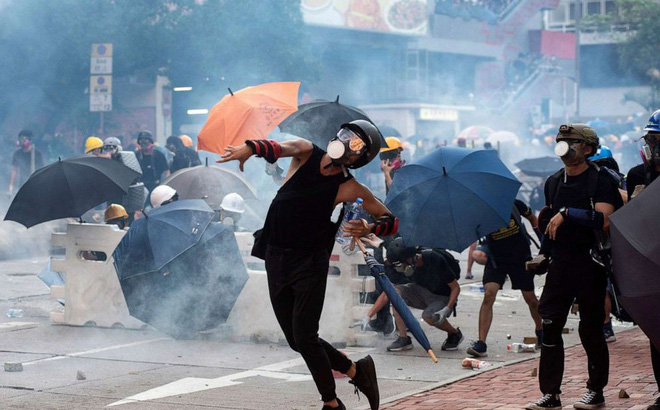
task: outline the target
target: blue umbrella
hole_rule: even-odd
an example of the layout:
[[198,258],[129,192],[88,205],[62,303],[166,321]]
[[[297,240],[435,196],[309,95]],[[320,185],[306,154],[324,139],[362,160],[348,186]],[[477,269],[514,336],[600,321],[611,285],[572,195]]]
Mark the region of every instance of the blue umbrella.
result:
[[461,252],[477,239],[509,224],[513,202],[521,184],[501,161],[494,150],[471,150],[462,148],[440,147],[417,161],[398,170],[384,204],[399,218],[399,232],[406,243],[429,247],[438,247]]
[[437,363],[437,359],[430,345],[430,343],[421,326],[406,304],[388,278],[384,273],[384,269],[383,265],[377,262],[371,257],[369,258],[366,249],[360,240],[356,237],[355,242],[362,251],[366,261],[370,268],[370,272],[388,297],[393,307],[399,314],[406,325],[415,338],[426,351],[434,362]]
[[120,278],[124,278],[158,270],[198,242],[204,231],[216,214],[201,198],[192,200],[181,200],[156,208],[145,214],[145,217],[134,221],[129,230],[118,245],[113,254],[115,266]]

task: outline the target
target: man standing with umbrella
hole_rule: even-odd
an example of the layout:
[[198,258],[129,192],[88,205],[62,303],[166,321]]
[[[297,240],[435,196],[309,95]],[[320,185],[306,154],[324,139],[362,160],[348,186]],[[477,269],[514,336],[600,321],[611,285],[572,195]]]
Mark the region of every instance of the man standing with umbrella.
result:
[[604,299],[607,277],[604,267],[592,260],[592,251],[596,246],[596,235],[600,236],[609,229],[609,217],[622,203],[617,187],[606,170],[598,168],[586,160],[597,150],[599,142],[596,132],[585,124],[569,124],[560,126],[556,139],[555,153],[560,156],[565,167],[546,180],[544,191],[551,218],[545,230],[550,246],[545,252],[551,259],[543,293],[540,301],[539,312],[543,320],[543,337],[539,370],[540,389],[544,396],[535,403],[528,405],[526,409],[562,409],[560,397],[564,366],[564,351],[562,333],[572,303],[577,298],[580,308],[579,336],[588,358],[588,369],[587,394],[573,406],[579,409],[590,409],[604,406],[603,388],[607,385],[609,369],[609,353],[602,331],[604,319]]
[[244,164],[253,154],[264,158],[271,164],[281,157],[293,157],[285,181],[270,206],[264,226],[253,247],[253,255],[265,259],[271,300],[276,316],[290,346],[303,356],[324,402],[323,409],[346,409],[335,393],[335,383],[332,373],[333,369],[349,376],[352,382],[368,399],[372,410],[379,408],[379,395],[375,367],[370,355],[354,363],[317,335],[325,293],[330,254],[339,224],[330,222],[331,213],[337,204],[362,198],[364,209],[376,218],[376,222],[368,224],[353,220],[345,235],[361,237],[373,232],[377,235],[390,235],[396,233],[398,221],[389,211],[366,187],[355,180],[346,168],[355,169],[365,165],[378,155],[382,136],[374,125],[364,120],[357,120],[341,126],[336,137],[329,142],[327,153],[307,140],[300,139],[279,143],[272,140],[249,140],[242,146],[229,146],[219,162],[239,160],[241,172]]

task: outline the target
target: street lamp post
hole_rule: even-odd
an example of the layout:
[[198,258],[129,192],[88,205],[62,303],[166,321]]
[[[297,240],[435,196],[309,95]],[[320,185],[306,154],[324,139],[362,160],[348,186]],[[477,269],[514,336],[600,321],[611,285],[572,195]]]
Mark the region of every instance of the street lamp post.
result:
[[581,28],[582,6],[582,0],[576,0],[575,23],[575,77],[576,97],[575,101],[576,105],[576,121],[579,121],[580,113],[580,34]]

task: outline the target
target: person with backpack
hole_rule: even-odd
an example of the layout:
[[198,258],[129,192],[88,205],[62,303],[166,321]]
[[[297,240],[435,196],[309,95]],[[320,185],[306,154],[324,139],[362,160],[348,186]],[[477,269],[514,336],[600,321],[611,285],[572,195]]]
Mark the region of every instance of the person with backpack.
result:
[[611,178],[610,173],[587,160],[599,147],[599,140],[595,130],[584,124],[566,124],[560,126],[556,138],[555,153],[560,156],[565,167],[547,179],[544,189],[547,209],[542,210],[539,220],[539,227],[545,235],[540,252],[550,261],[544,288],[539,305],[539,312],[543,321],[543,337],[539,367],[539,383],[542,396],[539,400],[526,406],[528,410],[561,409],[561,386],[564,370],[564,350],[562,332],[571,306],[576,298],[580,308],[579,336],[587,355],[588,369],[587,392],[573,407],[580,409],[589,409],[601,407],[605,404],[603,389],[608,384],[609,364],[609,351],[602,332],[607,274],[599,253],[609,230],[609,216],[623,204],[616,182]]
[[531,258],[530,245],[532,241],[520,217],[528,219],[535,228],[537,224],[537,220],[530,207],[516,198],[512,211],[511,218],[508,225],[488,235],[482,245],[487,249],[487,260],[485,264],[483,279],[484,291],[484,296],[479,313],[478,332],[478,339],[467,349],[467,353],[475,357],[487,357],[487,347],[486,340],[493,318],[493,306],[498,292],[503,286],[507,276],[511,279],[511,289],[519,289],[529,308],[531,316],[535,324],[535,332],[539,346],[542,340],[542,321],[538,311],[538,300],[534,292],[534,276],[525,271],[525,262]]
[[[460,329],[452,326],[447,319],[454,310],[460,293],[460,288],[458,281],[460,274],[460,266],[454,257],[446,250],[437,248],[432,249],[405,245],[402,238],[396,238],[387,250],[387,261],[403,269],[405,275],[411,279],[411,283],[395,285],[397,291],[408,306],[423,310],[422,317],[424,321],[430,325],[447,332],[448,336],[440,349],[444,350],[457,350],[464,337]],[[399,336],[391,345],[387,347],[387,351],[393,352],[413,349],[412,341],[406,330],[406,326],[398,312],[394,311],[395,322]],[[386,294],[382,293],[370,311],[370,317],[388,304],[389,300]]]

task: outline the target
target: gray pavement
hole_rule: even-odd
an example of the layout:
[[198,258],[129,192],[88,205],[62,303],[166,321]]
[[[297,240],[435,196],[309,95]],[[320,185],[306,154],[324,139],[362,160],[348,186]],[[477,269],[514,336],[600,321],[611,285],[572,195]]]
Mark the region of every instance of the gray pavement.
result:
[[[47,262],[46,258],[0,261],[0,362],[22,362],[23,372],[0,372],[0,401],[2,409],[95,409],[110,406],[117,409],[196,409],[212,408],[235,409],[320,409],[319,395],[301,358],[285,345],[237,343],[211,335],[199,340],[175,340],[154,330],[131,330],[51,325],[48,314],[58,303],[50,299],[47,289],[36,276]],[[470,339],[477,339],[477,320],[482,294],[470,289],[481,280],[481,270],[477,268],[474,281],[461,280],[462,287],[457,316],[449,320],[462,329],[465,339],[458,351],[444,352],[439,349],[446,334],[431,327],[423,325],[440,361],[435,365],[417,344],[413,350],[395,354],[386,352],[385,347],[393,340],[381,338],[375,347],[349,347],[344,350],[354,360],[371,353],[376,363],[383,402],[475,373],[460,366]],[[506,344],[534,335],[533,322],[518,291],[512,291],[508,282],[496,301],[493,325],[488,339],[489,351],[488,361],[498,365],[533,357],[535,354],[515,354],[506,352]],[[350,384],[344,379],[337,379],[338,394],[349,408],[364,408],[366,400],[358,401]],[[571,316],[566,327],[575,330],[565,336],[567,346],[577,343],[577,317]],[[10,318],[4,313],[11,308],[23,310],[23,317]],[[543,278],[537,278],[537,293],[540,294]],[[78,370],[85,374],[86,380],[77,380]]]

